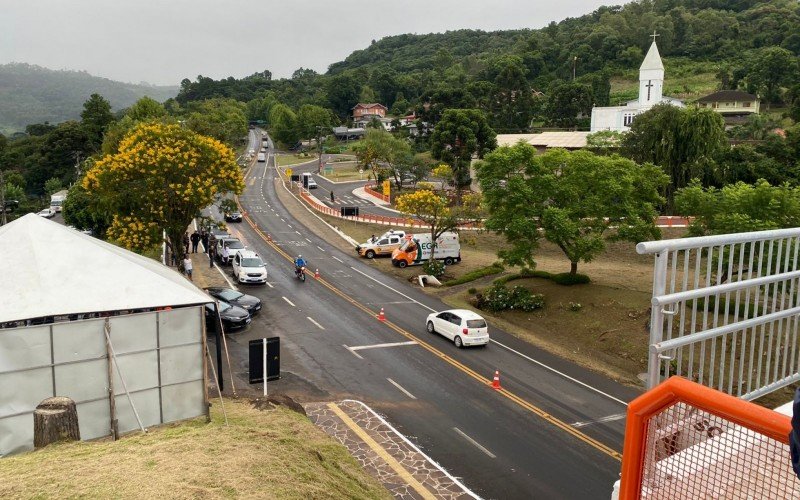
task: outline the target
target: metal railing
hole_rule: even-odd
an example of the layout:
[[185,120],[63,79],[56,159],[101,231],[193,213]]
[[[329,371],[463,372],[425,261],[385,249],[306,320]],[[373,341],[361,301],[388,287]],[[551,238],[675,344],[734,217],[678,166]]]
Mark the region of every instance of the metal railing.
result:
[[670,375],[680,375],[699,383],[745,399],[753,399],[800,380],[800,343],[798,339],[798,323],[800,316],[800,271],[797,266],[800,247],[800,228],[648,242],[637,244],[637,253],[655,255],[647,387],[652,388]]

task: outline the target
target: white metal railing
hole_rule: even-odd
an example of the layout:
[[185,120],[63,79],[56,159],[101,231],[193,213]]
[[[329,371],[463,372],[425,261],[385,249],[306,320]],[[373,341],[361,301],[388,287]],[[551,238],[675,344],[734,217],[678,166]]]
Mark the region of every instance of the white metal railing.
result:
[[800,247],[800,228],[786,229],[648,242],[637,244],[637,253],[655,255],[655,264],[650,325],[650,342],[647,385],[650,389],[671,375],[680,375],[702,384],[745,399],[754,399],[774,390],[800,380],[800,343],[797,336],[800,323],[800,271],[797,266]]

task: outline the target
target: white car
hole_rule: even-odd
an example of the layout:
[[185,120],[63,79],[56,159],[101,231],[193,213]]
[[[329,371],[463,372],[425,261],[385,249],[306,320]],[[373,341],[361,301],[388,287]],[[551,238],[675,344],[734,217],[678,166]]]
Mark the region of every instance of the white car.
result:
[[232,260],[232,275],[236,278],[239,283],[247,283],[266,284],[267,280],[267,271],[266,266],[257,253],[247,250],[241,250],[237,252]]
[[453,341],[456,347],[460,348],[464,346],[487,345],[489,341],[488,327],[484,318],[470,310],[458,309],[454,309],[430,314],[427,318],[426,325],[428,333],[438,333]]
[[48,218],[48,219],[53,217],[56,213],[53,209],[49,208],[45,208],[36,214],[42,217]]

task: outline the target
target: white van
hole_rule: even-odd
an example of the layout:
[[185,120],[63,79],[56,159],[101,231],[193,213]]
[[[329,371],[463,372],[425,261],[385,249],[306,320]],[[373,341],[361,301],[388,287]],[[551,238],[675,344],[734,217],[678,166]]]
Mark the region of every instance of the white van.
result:
[[266,154],[263,152],[259,152],[257,156],[257,161],[260,162],[265,162],[266,158]]
[[266,266],[257,253],[247,250],[238,250],[235,255],[232,262],[232,275],[240,283],[249,283],[266,284],[267,278],[267,273]]
[[412,235],[407,235],[403,244],[392,253],[392,264],[400,268],[404,268],[410,265],[417,265],[422,264],[430,259],[432,251],[435,259],[443,261],[446,266],[461,261],[460,248],[460,244],[458,234],[454,232],[445,232],[433,243],[430,233],[423,233]]
[[313,177],[311,173],[306,172],[302,174],[303,187],[307,188],[308,189],[316,189],[318,186]]

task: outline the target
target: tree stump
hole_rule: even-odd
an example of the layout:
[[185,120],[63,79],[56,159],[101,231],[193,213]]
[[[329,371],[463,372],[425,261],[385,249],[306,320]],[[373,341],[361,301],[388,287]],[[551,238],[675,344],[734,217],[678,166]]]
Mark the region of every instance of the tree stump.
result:
[[34,448],[42,448],[54,442],[80,440],[80,436],[77,412],[75,402],[68,397],[54,397],[43,400],[34,411]]

